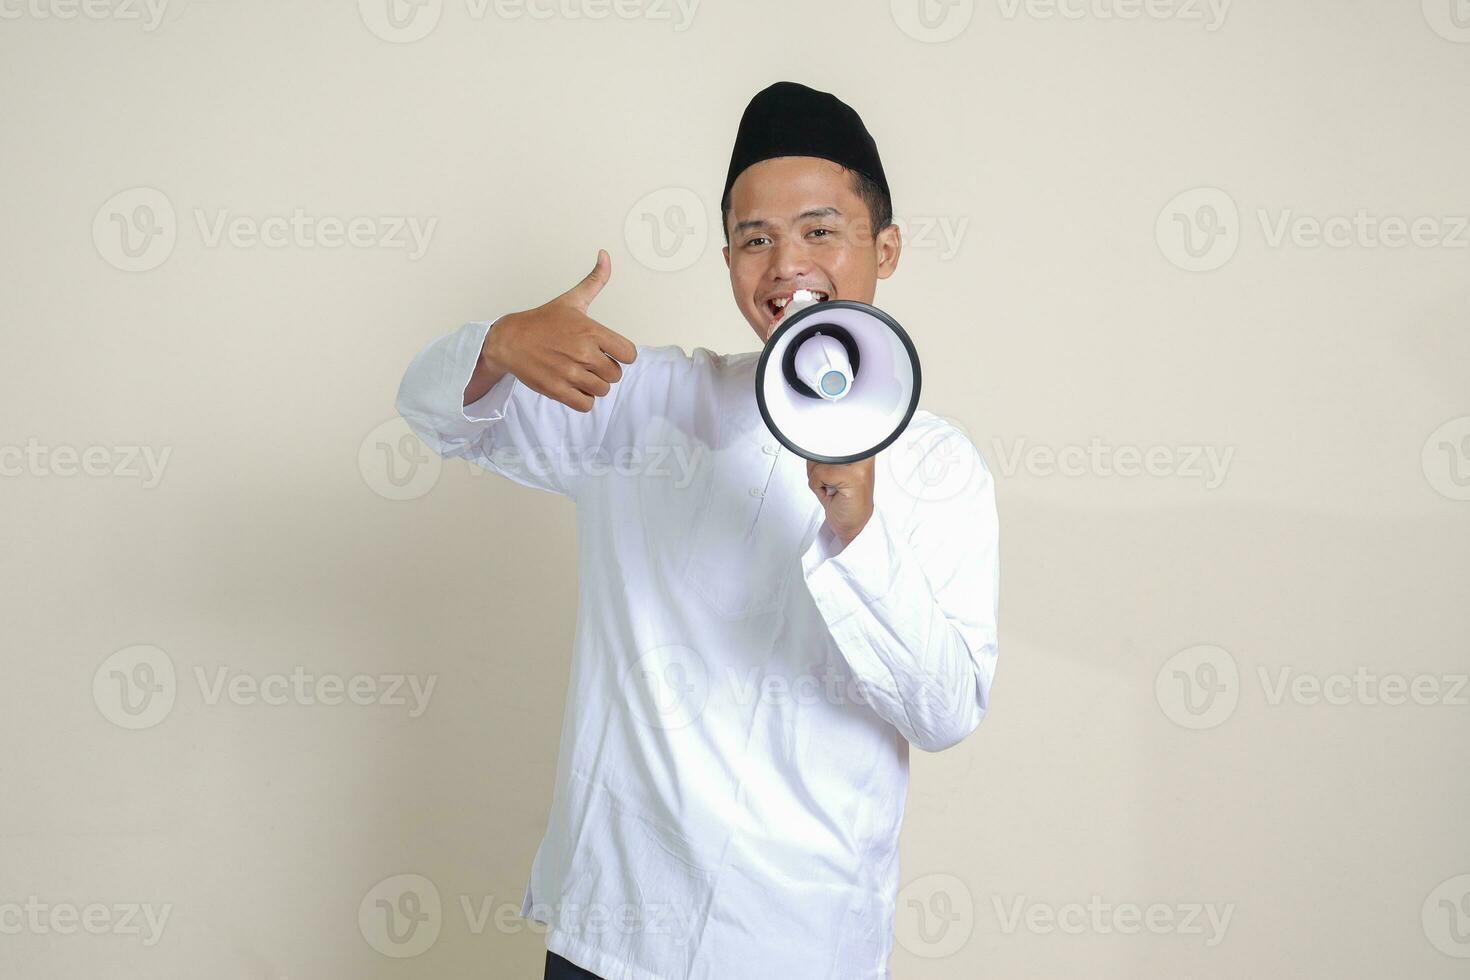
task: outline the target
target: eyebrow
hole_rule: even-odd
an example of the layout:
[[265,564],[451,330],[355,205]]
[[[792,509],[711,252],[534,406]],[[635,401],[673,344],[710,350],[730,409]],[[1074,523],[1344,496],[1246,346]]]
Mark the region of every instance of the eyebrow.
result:
[[[835,207],[827,206],[805,210],[797,215],[795,220],[800,221],[804,219],[837,216],[841,216],[841,212]],[[765,219],[747,219],[736,224],[733,230],[733,235],[738,236],[743,234],[747,231],[768,227],[771,223]]]

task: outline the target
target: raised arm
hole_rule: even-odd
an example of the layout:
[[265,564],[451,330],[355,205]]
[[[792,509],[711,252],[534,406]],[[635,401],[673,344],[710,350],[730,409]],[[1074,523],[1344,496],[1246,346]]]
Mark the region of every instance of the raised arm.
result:
[[[977,727],[988,710],[997,657],[998,571],[998,529],[993,482],[983,459],[962,432],[951,430],[933,437],[926,458],[884,488],[888,493],[859,532],[847,543],[825,525],[801,559],[807,587],[835,642],[867,694],[873,710],[896,727],[911,744],[928,751],[940,751],[957,743]],[[907,494],[903,488],[922,488],[924,468],[940,471],[951,465],[959,465],[971,476],[950,495]]]
[[635,344],[588,316],[588,308],[610,277],[610,258],[600,249],[594,270],[571,289],[539,307],[465,325],[431,342],[411,361],[398,391],[396,408],[419,438],[442,457],[462,457],[531,487],[572,495],[579,474],[586,471],[585,457],[599,450],[627,366],[637,360]]

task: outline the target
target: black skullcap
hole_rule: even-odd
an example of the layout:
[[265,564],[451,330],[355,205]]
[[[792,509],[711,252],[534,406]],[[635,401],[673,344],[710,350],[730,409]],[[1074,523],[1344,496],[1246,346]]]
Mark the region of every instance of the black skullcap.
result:
[[721,200],[724,204],[737,177],[750,166],[767,159],[785,156],[810,156],[830,160],[870,178],[889,196],[889,189],[875,142],[856,111],[833,95],[794,82],[780,81],[761,91],[748,104],[740,123]]

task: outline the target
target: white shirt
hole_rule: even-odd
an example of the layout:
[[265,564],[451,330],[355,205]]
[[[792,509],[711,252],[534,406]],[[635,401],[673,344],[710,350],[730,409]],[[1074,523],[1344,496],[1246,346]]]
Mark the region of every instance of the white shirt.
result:
[[568,495],[576,504],[580,576],[577,625],[550,820],[533,862],[521,913],[545,924],[547,949],[609,980],[886,980],[893,933],[909,744],[937,752],[974,731],[987,710],[997,657],[998,528],[990,473],[961,430],[923,409],[875,463],[874,513],[859,534],[839,553],[806,477],[806,461],[781,447],[760,418],[753,389],[758,353],[721,356],[703,348],[641,347],[620,381],[585,414],[536,393],[509,375],[468,407],[462,399],[491,323],[481,320],[437,339],[413,359],[398,392],[397,408],[416,434],[441,456],[464,458],[528,486]]

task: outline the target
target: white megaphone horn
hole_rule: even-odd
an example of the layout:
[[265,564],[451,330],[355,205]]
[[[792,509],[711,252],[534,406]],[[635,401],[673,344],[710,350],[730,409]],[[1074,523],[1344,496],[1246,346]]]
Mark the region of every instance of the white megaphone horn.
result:
[[785,318],[769,338],[756,366],[756,402],[766,426],[785,447],[806,459],[826,463],[847,463],[869,458],[893,442],[907,426],[918,404],[921,378],[918,357],[910,337],[893,318],[870,304],[849,300],[817,301],[808,291],[798,290],[787,305]]

